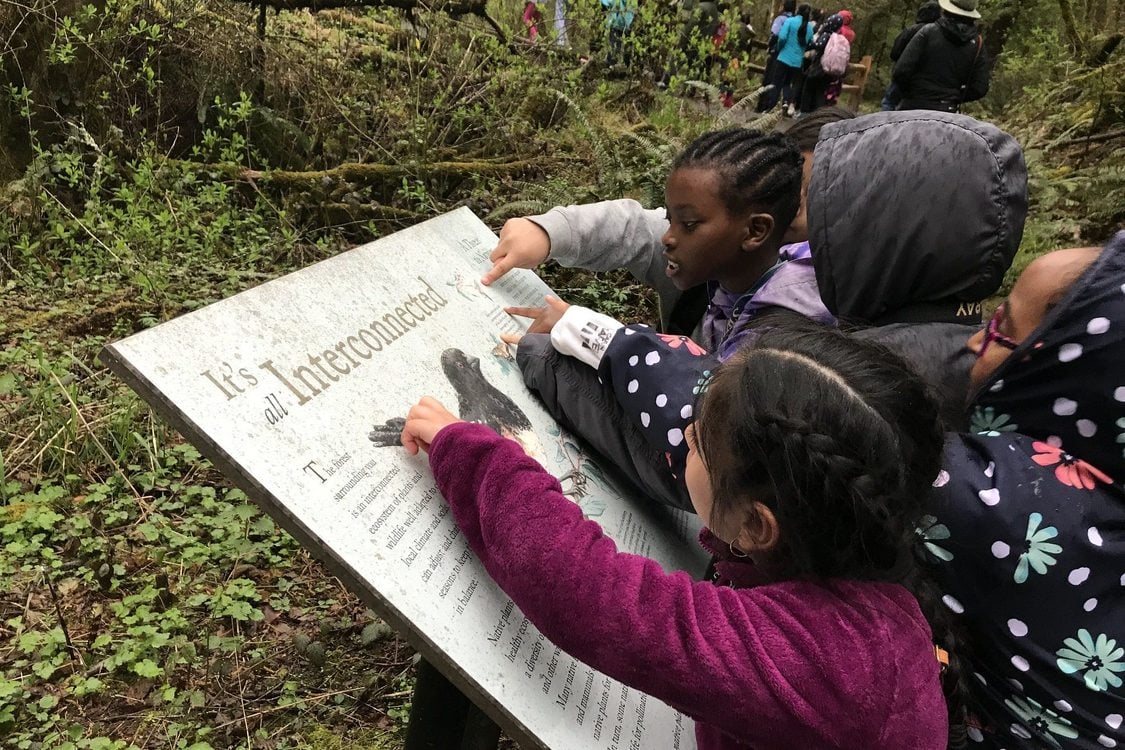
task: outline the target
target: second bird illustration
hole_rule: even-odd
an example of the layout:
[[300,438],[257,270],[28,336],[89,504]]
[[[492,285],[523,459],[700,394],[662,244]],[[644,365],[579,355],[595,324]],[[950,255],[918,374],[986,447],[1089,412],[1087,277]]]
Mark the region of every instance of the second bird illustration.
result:
[[[546,466],[545,449],[526,414],[506,395],[489,382],[482,372],[480,358],[468,356],[458,348],[448,348],[441,353],[440,361],[444,375],[456,392],[459,417],[463,420],[487,425],[501,435],[518,443],[529,456]],[[559,454],[570,463],[571,470],[559,480],[566,486],[565,494],[577,500],[587,516],[599,516],[604,509],[604,502],[593,498],[583,499],[589,492],[588,480],[592,478],[599,485],[603,485],[603,479],[593,463],[586,460],[576,460],[578,453],[577,446],[561,431],[557,438],[559,442]],[[372,428],[367,437],[378,447],[399,446],[405,419],[396,417]]]

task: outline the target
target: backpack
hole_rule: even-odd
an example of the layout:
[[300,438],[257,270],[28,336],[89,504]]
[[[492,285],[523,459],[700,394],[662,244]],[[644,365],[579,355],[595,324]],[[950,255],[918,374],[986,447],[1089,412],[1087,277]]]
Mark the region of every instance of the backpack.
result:
[[845,36],[838,32],[832,34],[827,43],[819,61],[822,69],[828,75],[834,77],[841,77],[845,75],[850,57],[850,44]]

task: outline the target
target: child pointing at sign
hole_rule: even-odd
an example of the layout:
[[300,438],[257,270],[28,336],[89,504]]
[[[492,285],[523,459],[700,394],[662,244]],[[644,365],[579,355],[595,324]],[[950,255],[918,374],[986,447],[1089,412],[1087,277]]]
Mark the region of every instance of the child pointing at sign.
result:
[[[427,450],[435,478],[471,548],[491,575],[543,634],[573,657],[695,718],[699,748],[946,748],[950,721],[962,711],[947,708],[941,684],[945,651],[937,650],[925,615],[930,599],[907,588],[915,578],[909,540],[924,496],[937,470],[943,441],[935,407],[920,380],[894,354],[833,330],[798,325],[768,329],[724,363],[705,388],[688,434],[686,481],[694,508],[709,527],[700,538],[720,559],[714,581],[695,582],[684,572],[668,574],[653,560],[619,551],[602,530],[561,494],[559,483],[515,444],[480,425],[460,422],[433,398],[424,398],[409,411],[401,442],[411,454]],[[609,350],[659,347],[662,341],[642,327],[619,333]],[[952,668],[944,668],[946,682],[955,682]]]

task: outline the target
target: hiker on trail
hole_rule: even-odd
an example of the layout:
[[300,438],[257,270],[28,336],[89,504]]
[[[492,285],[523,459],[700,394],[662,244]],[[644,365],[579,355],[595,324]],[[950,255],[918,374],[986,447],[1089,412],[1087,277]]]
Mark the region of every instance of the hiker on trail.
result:
[[982,98],[988,92],[991,67],[977,20],[981,17],[977,9],[978,0],[937,0],[943,13],[937,22],[922,27],[907,44],[894,67],[892,77],[901,92],[902,99],[898,106],[900,110],[925,109],[958,112],[962,104]]
[[[838,15],[843,19],[843,25],[837,35],[830,38],[825,50],[827,54],[822,62],[822,66],[831,77],[824,95],[824,105],[834,106],[839,99],[852,55],[852,50],[855,40],[855,33],[852,27],[854,16],[850,10],[841,10]],[[817,107],[822,106],[818,102]]]
[[[654,560],[620,551],[599,525],[563,494],[557,480],[516,444],[480,424],[462,422],[428,396],[408,412],[401,442],[412,455],[427,450],[436,484],[467,542],[493,579],[548,640],[582,662],[694,718],[700,750],[764,747],[945,750],[951,729],[963,731],[962,705],[943,695],[943,680],[956,676],[957,658],[934,647],[948,639],[940,600],[917,576],[910,537],[940,459],[942,442],[937,411],[925,386],[901,359],[879,346],[810,323],[803,329],[771,328],[722,366],[690,399],[675,406],[698,414],[687,434],[675,437],[689,451],[685,479],[693,508],[707,526],[699,537],[703,547],[722,559],[712,580],[696,581],[684,572],[668,573]],[[604,358],[646,359],[666,342],[646,328],[629,327],[614,337]]]
[[629,0],[601,0],[601,5],[607,10],[606,24],[608,35],[608,51],[606,61],[607,67],[611,68],[615,66],[619,59],[627,67],[631,65],[632,52],[629,42],[630,31],[636,14]]
[[774,80],[781,90],[782,105],[790,115],[795,114],[794,99],[794,82],[802,67],[804,53],[814,36],[814,29],[811,21],[812,9],[806,4],[798,7],[797,15],[785,20],[779,33],[779,50],[777,60],[777,75]]
[[818,29],[814,40],[805,54],[806,61],[802,71],[802,82],[798,109],[804,113],[810,113],[823,106],[835,104],[842,89],[843,79],[846,75],[851,53],[851,45],[856,36],[851,26],[853,17],[850,11],[842,10],[827,19]]
[[783,24],[796,13],[796,0],[784,0],[781,12],[772,20],[770,36],[767,43],[767,56],[762,85],[773,86],[761,95],[756,111],[765,112],[773,108],[781,97],[781,87],[776,81],[778,73],[776,60],[779,50],[778,38]]
[[1125,458],[1125,374],[1125,232],[1119,232],[1106,247],[1060,250],[1037,258],[1027,267],[987,325],[967,342],[976,359],[972,368],[971,433],[950,436],[925,523],[918,530],[920,545],[945,601],[969,632],[974,678],[969,681],[980,723],[969,731],[970,747],[1022,749],[1044,748],[1092,750],[1125,746],[1125,567]]
[[[782,247],[783,273],[740,301],[725,293],[696,340],[709,343],[708,328],[722,339],[709,357],[712,363],[730,353],[755,318],[781,306],[808,315],[809,294],[816,292],[832,316],[850,324],[876,326],[869,334],[906,355],[941,393],[949,420],[960,417],[967,387],[963,343],[980,319],[980,300],[996,289],[1019,244],[1026,210],[1026,171],[1016,142],[993,126],[960,116],[936,113],[920,116],[889,113],[825,125],[816,149],[808,198],[808,243]],[[692,334],[698,320],[698,289],[680,293],[665,275],[666,259],[657,250],[668,223],[660,209],[647,211],[634,201],[613,201],[555,209],[545,215],[506,223],[486,281],[490,283],[512,267],[535,267],[549,256],[567,265],[606,270],[623,266],[660,292],[661,327],[668,332]],[[654,447],[585,365],[554,350],[549,336],[525,335],[516,352],[527,386],[541,397],[548,411],[583,437],[621,470],[626,478],[649,495],[671,505],[686,506],[682,486],[670,474],[666,448]],[[671,387],[691,389],[707,366],[672,355],[651,370]],[[794,124],[791,132],[841,110],[825,108]],[[949,214],[964,218],[935,233],[933,224]]]
[[556,33],[556,42],[557,46],[565,48],[569,46],[567,31],[567,0],[555,0],[555,9],[554,26]]
[[[915,24],[902,30],[893,43],[890,55],[892,63],[898,61],[906,47],[921,28],[928,24],[938,21],[941,15],[941,10],[936,0],[932,0],[921,5],[917,11]],[[886,111],[896,110],[901,100],[901,92],[893,79],[889,82],[881,104],[881,110]]]
[[717,0],[702,0],[689,8],[690,15],[683,28],[678,45],[682,58],[682,65],[676,67],[682,74],[694,79],[706,80],[714,60],[715,38],[722,24],[721,10]]
[[522,21],[527,31],[529,41],[535,43],[543,33],[543,17],[536,0],[527,0],[522,16]]

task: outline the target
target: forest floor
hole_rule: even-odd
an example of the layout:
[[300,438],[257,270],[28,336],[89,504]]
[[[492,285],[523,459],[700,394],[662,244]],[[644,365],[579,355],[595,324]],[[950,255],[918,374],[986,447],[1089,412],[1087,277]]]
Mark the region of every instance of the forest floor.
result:
[[[291,159],[301,137],[272,152],[258,132],[289,132],[283,119],[232,92],[207,120],[202,115],[219,86],[181,97],[209,123],[190,162],[170,159],[167,151],[102,144],[78,127],[52,147],[43,146],[24,175],[0,190],[0,550],[0,745],[28,750],[40,748],[400,748],[410,704],[415,651],[103,367],[97,353],[109,343],[445,210],[468,204],[498,230],[504,219],[561,203],[630,195],[654,205],[661,197],[666,166],[685,140],[716,122],[748,122],[752,115],[627,81],[610,83],[572,62],[536,68],[545,89],[510,80],[504,52],[481,48],[460,25],[448,60],[383,17],[325,12],[319,22],[307,14],[270,18],[278,57],[272,75],[303,95],[315,85],[326,90],[301,102],[313,145],[303,145],[311,162],[334,148],[353,161],[527,160],[533,169],[483,178],[419,174],[374,187],[324,175],[283,193],[264,178],[227,177],[216,165]],[[1117,218],[1110,198],[1097,225],[1075,208],[1088,196],[1113,196],[1121,184],[1112,144],[1078,159],[1049,150],[1057,140],[1032,116],[1023,127],[1038,202],[1016,268],[1060,241],[1097,235]],[[563,297],[629,320],[655,320],[654,298],[622,274],[589,274],[550,267],[545,278]],[[137,22],[127,28],[147,61],[179,26]],[[306,80],[284,55],[324,68]],[[224,29],[231,24],[205,8],[199,17]],[[50,46],[51,58],[77,66],[61,46]],[[99,42],[64,28],[81,46]],[[451,116],[442,108],[449,99],[459,103]]]

